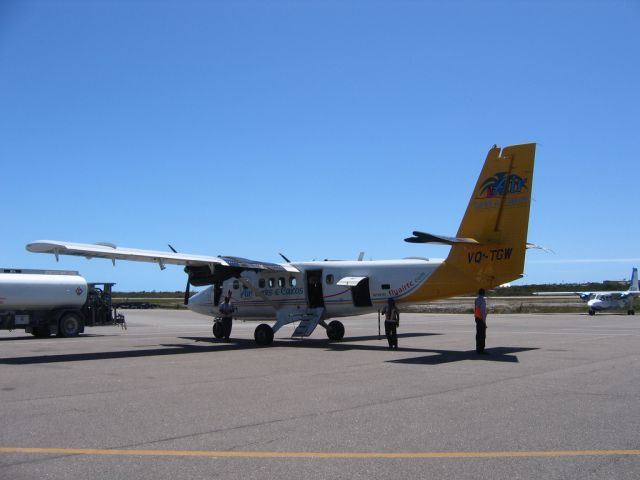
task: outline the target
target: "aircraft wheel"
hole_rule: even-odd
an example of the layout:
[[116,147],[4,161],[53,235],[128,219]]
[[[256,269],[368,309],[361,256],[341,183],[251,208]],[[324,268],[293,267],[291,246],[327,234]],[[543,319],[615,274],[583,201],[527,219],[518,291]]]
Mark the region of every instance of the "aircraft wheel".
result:
[[328,324],[326,331],[328,338],[332,341],[339,341],[343,339],[345,331],[344,325],[340,321],[334,320]]
[[214,322],[213,325],[213,329],[212,327],[213,334],[216,339],[220,339],[224,337],[223,324],[220,322]]
[[634,310],[630,310],[626,313],[628,313],[628,315],[634,315],[635,313],[635,311]]
[[60,320],[58,327],[58,336],[67,338],[72,337],[78,336],[82,328],[82,321],[78,315],[74,313],[65,314]]
[[255,330],[254,334],[254,338],[257,344],[261,346],[271,345],[274,335],[273,329],[267,324],[260,324]]
[[48,325],[43,326],[33,327],[32,335],[38,338],[44,338],[49,337],[51,333]]
[[591,309],[590,308],[588,312],[591,316],[595,315],[595,310]]

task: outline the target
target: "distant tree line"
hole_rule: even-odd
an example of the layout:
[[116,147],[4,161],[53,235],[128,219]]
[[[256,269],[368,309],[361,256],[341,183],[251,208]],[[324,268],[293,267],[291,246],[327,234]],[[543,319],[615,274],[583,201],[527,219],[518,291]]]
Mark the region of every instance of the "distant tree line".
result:
[[572,291],[598,291],[627,290],[629,283],[625,281],[605,281],[603,282],[573,283],[548,284],[513,285],[509,287],[499,287],[491,290],[488,295],[505,296],[525,296],[530,295],[534,292]]
[[[162,292],[154,291],[123,292],[118,291],[114,291],[113,294],[114,297],[127,298],[180,298],[184,297],[184,291],[166,291]],[[197,292],[191,292],[191,296],[192,295]]]
[[[557,291],[597,291],[626,290],[628,287],[628,281],[606,281],[602,282],[574,283],[513,285],[508,287],[498,287],[489,291],[487,294],[497,296],[525,296],[530,295],[534,292]],[[163,291],[161,292],[155,291],[121,292],[117,291],[112,294],[116,297],[135,298],[182,298],[185,292],[181,290],[175,291]],[[191,295],[195,295],[196,291],[191,291]]]

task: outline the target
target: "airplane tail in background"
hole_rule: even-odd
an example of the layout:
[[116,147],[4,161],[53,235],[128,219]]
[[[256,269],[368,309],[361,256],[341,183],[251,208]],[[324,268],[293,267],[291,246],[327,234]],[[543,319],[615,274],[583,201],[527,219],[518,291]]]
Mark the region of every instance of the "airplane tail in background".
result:
[[406,240],[413,243],[441,243],[451,245],[451,250],[446,260],[431,276],[416,295],[406,301],[422,301],[473,292],[480,288],[491,288],[522,277],[524,267],[536,145],[532,143],[506,147],[502,150],[495,145],[489,152],[473,192],[456,237],[439,236],[415,231],[413,237]]
[[632,270],[632,275],[630,284],[629,291],[639,291],[638,270],[634,267]]

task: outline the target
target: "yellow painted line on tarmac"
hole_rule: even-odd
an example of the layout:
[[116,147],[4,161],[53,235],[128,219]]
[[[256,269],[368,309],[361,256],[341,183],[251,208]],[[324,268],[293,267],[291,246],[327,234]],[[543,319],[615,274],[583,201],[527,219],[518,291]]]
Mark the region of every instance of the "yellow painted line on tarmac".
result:
[[252,451],[222,451],[156,450],[100,449],[60,448],[0,447],[0,453],[47,454],[80,455],[146,456],[186,457],[278,458],[293,459],[300,458],[321,459],[325,458],[334,459],[445,459],[468,458],[559,457],[594,456],[640,456],[640,450],[568,450],[546,451],[444,452],[401,452],[395,453],[385,452],[286,452]]

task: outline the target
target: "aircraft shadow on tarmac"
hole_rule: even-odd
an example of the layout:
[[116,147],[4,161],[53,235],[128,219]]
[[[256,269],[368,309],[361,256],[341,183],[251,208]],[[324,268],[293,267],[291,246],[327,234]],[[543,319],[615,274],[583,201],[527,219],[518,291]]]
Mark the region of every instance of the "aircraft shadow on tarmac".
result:
[[[22,357],[6,358],[0,358],[0,364],[13,365],[41,364],[129,358],[135,358],[229,351],[259,348],[252,339],[232,339],[228,342],[223,342],[206,337],[180,337],[181,339],[194,341],[200,344],[160,344],[155,348],[148,348],[137,350],[94,352],[89,353],[49,354]],[[393,363],[399,363],[419,365],[435,365],[466,360],[479,360],[518,363],[518,358],[513,353],[538,349],[532,348],[502,347],[487,349],[490,355],[479,355],[473,351],[455,351],[415,348],[401,348],[396,352],[405,353],[421,353],[419,357],[404,358],[386,361]],[[283,339],[274,341],[272,346],[267,348],[281,347],[298,348],[318,348],[335,351],[361,350],[376,351],[388,351],[386,340],[383,336],[380,345],[360,344],[356,342],[378,340],[378,335],[372,336],[348,337],[342,342],[333,342],[313,339],[303,341]],[[414,334],[409,333],[399,335],[399,339],[413,337],[440,335],[427,333]]]
[[[381,351],[388,350],[387,342],[385,336],[372,335],[368,336],[346,337],[340,342],[334,342],[327,339],[275,339],[270,347],[304,348],[304,349],[315,348],[338,351],[357,350]],[[231,338],[229,342],[221,343],[231,349],[258,348],[253,340],[245,339],[235,339]],[[441,333],[405,333],[398,334],[398,338],[425,337],[429,336],[442,335]],[[216,344],[220,344],[221,340],[216,340],[209,337],[179,337],[185,339]],[[380,340],[380,345],[364,344],[354,343],[357,342],[367,342],[374,340]],[[402,351],[424,352],[429,350],[407,348]]]
[[[30,334],[27,334],[23,336],[18,336],[4,337],[0,338],[0,342],[11,342],[21,340],[27,340],[37,342],[44,340],[48,340],[55,339],[56,336],[40,338],[34,336]],[[115,337],[119,334],[102,334],[84,333],[80,337],[93,338]]]
[[13,365],[41,364],[83,361],[114,359],[147,357],[199,353],[209,352],[212,350],[204,346],[197,346],[185,344],[173,344],[171,345],[158,345],[158,348],[139,350],[113,351],[85,353],[61,354],[55,354],[51,355],[47,354],[26,357],[4,358],[0,358],[0,364]]
[[[378,345],[364,345],[351,342],[378,340],[377,334],[372,336],[346,337],[343,342],[334,343],[326,339],[319,340],[313,339],[303,340],[275,339],[271,347],[257,347],[254,340],[246,338],[235,339],[225,342],[207,337],[180,337],[180,339],[198,342],[200,344],[160,344],[155,348],[148,348],[137,350],[111,351],[86,353],[50,354],[9,358],[0,358],[0,364],[13,365],[41,364],[99,360],[146,357],[229,351],[262,348],[286,347],[293,348],[320,348],[339,351],[352,350],[387,350],[385,337],[381,337],[385,343]],[[438,335],[442,334],[420,333],[407,333],[399,335],[400,339],[405,338]],[[423,353],[431,350],[415,349],[406,349],[403,351],[411,351]]]
[[486,355],[477,354],[475,350],[463,351],[457,351],[428,349],[422,350],[433,353],[432,355],[410,358],[405,358],[393,360],[388,360],[389,363],[397,363],[419,365],[435,365],[467,360],[515,363],[519,362],[518,357],[514,353],[536,350],[539,348],[515,347],[498,347],[486,349]]

